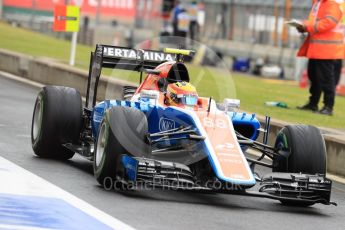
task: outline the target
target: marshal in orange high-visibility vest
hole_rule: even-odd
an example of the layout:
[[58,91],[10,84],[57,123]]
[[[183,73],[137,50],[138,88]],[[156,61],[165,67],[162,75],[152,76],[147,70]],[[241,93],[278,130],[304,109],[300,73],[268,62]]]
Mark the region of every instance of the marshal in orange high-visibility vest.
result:
[[313,5],[308,20],[304,22],[305,29],[308,35],[304,43],[301,47],[297,55],[307,57],[311,59],[343,59],[345,46],[344,45],[344,32],[340,25],[340,21],[342,18],[342,12],[340,8],[338,3],[334,0],[314,0]]

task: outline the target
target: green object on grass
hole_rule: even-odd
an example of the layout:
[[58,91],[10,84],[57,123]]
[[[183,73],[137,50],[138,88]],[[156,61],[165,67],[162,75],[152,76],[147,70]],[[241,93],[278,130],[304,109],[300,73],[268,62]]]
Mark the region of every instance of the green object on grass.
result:
[[288,105],[284,102],[280,102],[269,101],[265,102],[266,107],[267,106],[271,106],[283,108],[288,108]]

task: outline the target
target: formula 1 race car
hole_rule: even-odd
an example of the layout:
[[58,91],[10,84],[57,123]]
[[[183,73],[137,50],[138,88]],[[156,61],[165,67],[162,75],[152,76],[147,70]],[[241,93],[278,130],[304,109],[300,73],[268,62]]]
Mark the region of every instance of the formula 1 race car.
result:
[[[236,111],[240,103],[238,99],[225,99],[223,104],[217,104],[212,98],[200,97],[191,83],[187,68],[183,61],[183,57],[193,55],[193,50],[167,49],[163,51],[139,50],[113,46],[97,45],[91,57],[86,96],[85,106],[82,105],[81,95],[76,89],[60,86],[46,86],[39,92],[34,109],[32,123],[32,147],[37,156],[68,160],[77,153],[93,162],[94,174],[98,182],[106,188],[115,184],[121,184],[125,190],[144,186],[186,190],[206,191],[268,198],[278,200],[287,205],[309,206],[318,203],[329,205],[334,203],[330,201],[332,181],[326,178],[326,153],[324,140],[319,130],[313,126],[299,125],[290,125],[283,128],[277,136],[274,147],[267,145],[270,120],[268,116],[262,129],[256,115]],[[122,100],[104,100],[97,103],[97,91],[102,67],[139,71],[140,87],[124,86]],[[255,170],[256,164],[273,169],[271,174],[261,177]],[[246,153],[252,151],[261,154],[258,159]],[[263,137],[263,142],[257,141],[261,132]],[[144,73],[146,77],[142,80]]]

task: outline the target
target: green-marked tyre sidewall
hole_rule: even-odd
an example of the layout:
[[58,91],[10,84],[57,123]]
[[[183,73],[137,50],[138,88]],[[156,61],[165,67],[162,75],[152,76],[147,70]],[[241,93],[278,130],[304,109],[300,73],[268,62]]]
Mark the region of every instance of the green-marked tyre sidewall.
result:
[[283,128],[278,134],[276,140],[275,147],[282,150],[286,153],[286,158],[282,156],[274,157],[273,161],[274,167],[273,171],[278,172],[304,173],[309,174],[326,174],[326,165],[327,157],[324,140],[321,134],[320,130],[313,126],[301,125],[290,125]]

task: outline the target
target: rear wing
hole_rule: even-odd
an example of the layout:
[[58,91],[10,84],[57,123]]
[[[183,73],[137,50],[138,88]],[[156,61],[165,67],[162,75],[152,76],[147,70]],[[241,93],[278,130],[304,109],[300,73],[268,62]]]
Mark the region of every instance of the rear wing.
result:
[[96,102],[97,90],[99,79],[101,75],[102,68],[121,69],[128,70],[137,71],[141,72],[140,77],[140,83],[142,78],[142,72],[147,69],[154,69],[159,65],[164,62],[171,61],[182,61],[184,56],[189,55],[193,55],[194,51],[167,48],[162,53],[161,51],[149,50],[135,49],[123,47],[97,44],[94,52],[91,52],[88,80],[86,99],[86,108],[92,109]]

